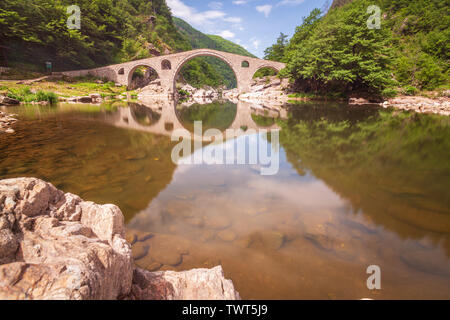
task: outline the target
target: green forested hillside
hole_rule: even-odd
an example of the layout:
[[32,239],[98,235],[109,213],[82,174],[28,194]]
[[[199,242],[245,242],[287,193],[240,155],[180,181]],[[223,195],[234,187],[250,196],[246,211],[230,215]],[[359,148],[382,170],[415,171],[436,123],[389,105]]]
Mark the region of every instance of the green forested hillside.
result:
[[[292,38],[280,49],[278,43],[266,50],[267,57],[276,52],[283,52],[279,60],[287,62],[287,67],[283,72],[285,76],[289,76],[295,83],[298,91],[313,92],[328,92],[332,91],[344,93],[365,92],[372,94],[388,96],[396,92],[413,94],[420,90],[430,90],[449,87],[449,58],[450,20],[448,0],[345,0],[334,1],[330,10],[324,15],[319,9],[314,10],[296,30]],[[381,9],[381,29],[371,29],[367,28],[367,21],[373,13],[366,10],[372,5],[378,5]]]
[[66,25],[68,17],[67,7],[75,3],[70,0],[1,0],[0,5],[0,44],[8,48],[4,50],[8,65],[32,68],[36,70],[42,70],[45,61],[52,60],[55,70],[82,68],[87,68],[151,56],[150,48],[159,52],[170,51],[181,51],[190,49],[189,43],[177,30],[173,24],[171,13],[164,0],[79,0],[75,2],[81,8],[81,30],[69,30]]

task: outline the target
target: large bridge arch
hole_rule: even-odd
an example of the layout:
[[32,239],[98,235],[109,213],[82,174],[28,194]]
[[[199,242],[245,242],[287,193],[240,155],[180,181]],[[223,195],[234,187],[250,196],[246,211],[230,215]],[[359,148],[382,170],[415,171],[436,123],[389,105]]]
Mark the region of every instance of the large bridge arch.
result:
[[174,94],[176,91],[176,80],[184,65],[193,59],[199,57],[203,57],[208,56],[217,58],[223,61],[230,67],[234,74],[236,79],[238,91],[239,89],[239,78],[238,76],[239,72],[235,68],[237,67],[233,63],[222,54],[220,52],[211,50],[203,50],[201,51],[197,51],[192,53],[185,57],[180,61],[178,63],[174,69],[174,71],[170,81],[173,92]]

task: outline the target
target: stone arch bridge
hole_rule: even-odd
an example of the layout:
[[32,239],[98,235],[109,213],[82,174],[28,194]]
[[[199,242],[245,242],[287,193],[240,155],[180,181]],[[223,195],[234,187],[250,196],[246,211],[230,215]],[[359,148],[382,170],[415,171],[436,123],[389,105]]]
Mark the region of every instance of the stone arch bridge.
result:
[[190,51],[167,55],[143,59],[99,68],[84,70],[70,71],[57,73],[71,77],[90,75],[107,79],[123,85],[129,86],[131,82],[133,73],[138,67],[149,67],[155,70],[159,77],[164,93],[171,97],[176,90],[176,79],[184,64],[194,58],[202,56],[210,56],[218,58],[226,62],[234,72],[237,82],[238,89],[240,93],[249,92],[253,76],[259,69],[267,67],[279,71],[285,67],[284,63],[265,60],[209,49],[198,49]]

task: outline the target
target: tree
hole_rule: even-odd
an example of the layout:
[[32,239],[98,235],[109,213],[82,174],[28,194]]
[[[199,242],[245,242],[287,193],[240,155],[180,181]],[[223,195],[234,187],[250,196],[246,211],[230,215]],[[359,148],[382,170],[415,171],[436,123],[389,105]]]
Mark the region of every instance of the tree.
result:
[[265,50],[264,52],[265,54],[264,59],[269,60],[276,61],[280,61],[280,62],[284,60],[285,52],[288,42],[287,40],[288,36],[282,33],[279,34],[281,35],[277,38],[277,42],[273,45]]
[[391,33],[386,27],[379,30],[366,28],[369,15],[365,12],[370,1],[360,0],[347,5],[344,10],[338,9],[332,10],[322,18],[320,10],[314,10],[309,17],[304,19],[303,24],[297,28],[296,33],[290,43],[287,54],[288,58],[286,73],[291,77],[307,91],[327,91],[331,90],[343,92],[358,90],[379,93],[391,83],[390,68],[391,51],[390,46]]

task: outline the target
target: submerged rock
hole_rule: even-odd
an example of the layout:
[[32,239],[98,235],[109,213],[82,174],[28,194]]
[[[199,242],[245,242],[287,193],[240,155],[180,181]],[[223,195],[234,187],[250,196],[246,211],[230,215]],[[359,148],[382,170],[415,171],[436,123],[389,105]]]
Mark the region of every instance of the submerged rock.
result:
[[231,225],[231,221],[228,217],[221,215],[215,215],[211,216],[208,216],[204,217],[204,226],[207,228],[218,230],[222,230],[230,227]]
[[12,125],[18,120],[12,117],[12,115],[9,115],[1,111],[0,112],[0,133],[3,132],[11,134],[16,132],[15,131],[15,130],[10,127]]
[[229,230],[223,230],[217,234],[220,239],[227,242],[231,242],[235,240],[237,236],[236,235],[233,231]]
[[436,254],[433,250],[424,248],[419,248],[413,249],[409,248],[402,251],[400,255],[402,262],[406,264],[409,267],[418,271],[443,277],[450,277],[450,264],[444,256],[441,260],[436,260]]

